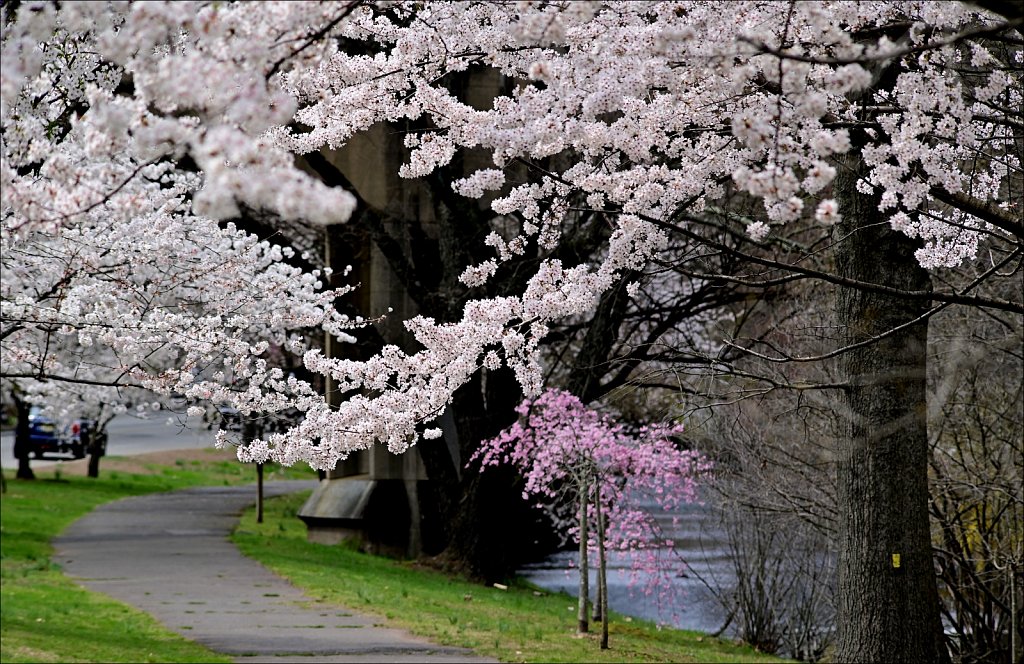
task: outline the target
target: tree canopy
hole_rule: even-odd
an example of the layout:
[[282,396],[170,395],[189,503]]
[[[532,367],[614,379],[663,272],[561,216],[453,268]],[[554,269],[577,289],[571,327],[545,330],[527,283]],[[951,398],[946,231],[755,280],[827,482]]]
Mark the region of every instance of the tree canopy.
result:
[[[615,340],[625,369],[602,386],[623,385],[648,363],[692,362],[714,376],[732,372],[768,388],[842,392],[847,422],[839,467],[841,516],[849,597],[889,605],[888,599],[855,592],[899,549],[912,562],[905,614],[924,615],[935,601],[928,537],[924,387],[927,319],[952,305],[1017,317],[1024,313],[1020,291],[984,288],[992,280],[1020,274],[1024,235],[1021,154],[1024,54],[1019,3],[870,2],[705,2],[351,2],[8,3],[3,6],[0,163],[0,225],[2,377],[53,399],[74,386],[135,387],[236,407],[244,416],[291,411],[301,414],[290,430],[239,446],[240,458],[331,467],[353,452],[382,442],[394,453],[443,436],[438,421],[460,388],[501,369],[512,373],[528,399],[541,394],[547,369],[543,343],[556,325],[593,318],[601,352],[580,353],[591,366],[607,363]],[[325,180],[318,158],[382,126],[401,127],[407,157],[399,175],[430,180],[446,197],[486,203],[484,243],[493,255],[459,266],[463,296],[451,310],[402,321],[415,342],[407,349],[388,343],[369,358],[354,359],[318,348],[311,328],[348,342],[370,321],[340,313],[333,305],[352,285],[329,289],[315,259],[238,230],[245,218],[329,226],[347,223],[360,204],[341,182]],[[769,340],[706,332],[712,305],[679,304],[678,294],[712,292],[728,284],[773,303],[779,288],[805,281],[825,283],[837,290],[833,345],[807,357]],[[750,356],[775,365],[837,358],[841,369],[830,384],[745,372],[734,360]],[[938,619],[913,617],[901,657],[940,656]],[[873,658],[896,640],[857,641],[855,629],[840,638],[840,658]],[[291,375],[269,361],[279,351],[302,356],[303,376]],[[888,505],[874,527],[857,512],[867,498]],[[589,399],[602,393],[596,373],[573,379]],[[328,378],[338,398],[329,402],[314,386]],[[881,553],[857,542],[877,534]],[[876,474],[898,450],[890,477]]]

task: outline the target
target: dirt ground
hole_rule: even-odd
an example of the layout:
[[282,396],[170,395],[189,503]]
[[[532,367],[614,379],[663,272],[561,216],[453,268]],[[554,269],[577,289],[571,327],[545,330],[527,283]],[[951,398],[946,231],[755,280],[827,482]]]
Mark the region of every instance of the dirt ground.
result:
[[[163,451],[125,457],[104,457],[100,463],[100,475],[112,471],[136,474],[156,474],[160,471],[150,466],[169,466],[178,461],[236,461],[235,448],[216,449],[212,448],[200,448]],[[61,474],[65,476],[86,476],[88,459],[59,462]],[[43,472],[51,472],[54,467],[38,469]]]

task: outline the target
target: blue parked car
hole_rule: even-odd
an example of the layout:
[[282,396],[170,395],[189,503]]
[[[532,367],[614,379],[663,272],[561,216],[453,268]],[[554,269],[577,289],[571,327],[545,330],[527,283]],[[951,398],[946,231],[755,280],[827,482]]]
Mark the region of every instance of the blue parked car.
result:
[[76,459],[84,458],[87,450],[83,438],[83,433],[87,437],[94,424],[91,420],[83,419],[76,419],[66,426],[62,428],[53,420],[42,415],[39,407],[32,407],[29,414],[29,436],[32,454],[37,458],[42,458],[48,454],[69,454]]

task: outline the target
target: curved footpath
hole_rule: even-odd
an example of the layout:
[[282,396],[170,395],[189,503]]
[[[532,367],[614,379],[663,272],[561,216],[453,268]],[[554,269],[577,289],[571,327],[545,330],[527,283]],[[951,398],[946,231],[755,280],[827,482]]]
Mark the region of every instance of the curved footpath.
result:
[[[302,592],[255,561],[241,555],[228,538],[242,510],[255,502],[254,486],[208,487],[124,499],[106,504],[71,525],[54,543],[56,560],[67,574],[85,586],[148,612],[178,634],[244,662],[492,662],[464,649],[440,646],[396,629],[378,627],[376,618],[337,607],[316,604]],[[265,484],[265,496],[279,495],[313,487],[311,481],[278,481]]]

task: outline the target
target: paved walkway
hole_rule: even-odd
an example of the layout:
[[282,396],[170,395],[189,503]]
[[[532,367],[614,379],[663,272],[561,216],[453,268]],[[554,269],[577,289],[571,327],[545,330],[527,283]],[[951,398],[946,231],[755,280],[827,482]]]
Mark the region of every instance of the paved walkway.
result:
[[[402,631],[378,626],[377,619],[335,606],[316,605],[303,593],[256,562],[243,556],[227,538],[242,510],[255,502],[254,486],[201,488],[125,499],[104,505],[76,522],[54,541],[56,562],[88,588],[99,591],[148,612],[177,633],[244,662],[492,662],[463,649],[435,645]],[[265,496],[279,495],[315,486],[313,481],[278,481],[265,484]]]

